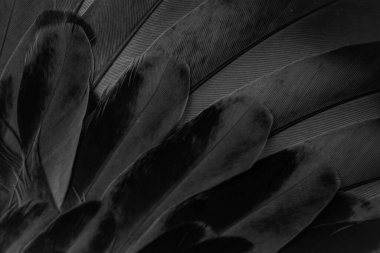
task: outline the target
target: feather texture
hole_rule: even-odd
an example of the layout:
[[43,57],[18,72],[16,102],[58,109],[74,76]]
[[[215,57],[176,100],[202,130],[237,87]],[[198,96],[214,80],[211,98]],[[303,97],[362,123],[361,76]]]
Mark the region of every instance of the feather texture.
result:
[[380,214],[379,200],[380,128],[380,91],[378,87],[380,68],[380,3],[375,0],[360,2],[353,0],[234,0],[138,0],[44,0],[36,3],[32,0],[2,0],[0,17],[0,252],[130,253],[169,252],[185,253],[194,252],[242,253],[247,252],[374,252],[379,250],[377,231]]
[[[277,250],[311,222],[333,196],[339,186],[335,173],[330,166],[328,157],[310,144],[302,144],[280,152],[256,163],[250,170],[222,183],[216,187],[194,196],[167,211],[138,242],[135,248],[140,247],[168,229],[174,226],[193,221],[199,221],[209,225],[212,230],[219,234],[240,235],[254,243],[258,252],[273,252]],[[293,213],[297,210],[301,213]]]
[[232,96],[220,101],[206,110],[195,119],[172,133],[158,146],[150,150],[141,157],[123,174],[113,183],[104,198],[110,209],[114,211],[119,225],[119,238],[115,250],[121,250],[131,241],[135,241],[149,225],[166,208],[180,201],[185,197],[210,187],[249,168],[262,149],[271,124],[272,119],[268,111],[260,105],[252,101],[250,97],[244,96]]
[[[96,0],[85,13],[83,17],[94,29],[99,38],[98,42],[94,48],[95,70],[95,82],[104,75],[104,72],[120,53],[123,48],[128,42],[144,20],[156,7],[163,0],[114,0],[106,1]],[[113,15],[113,19],[109,19],[109,15]]]
[[22,248],[22,247],[35,238],[35,236],[49,224],[58,214],[56,210],[51,208],[49,204],[39,202],[41,203],[27,203],[20,207],[8,210],[0,219],[0,251],[6,253],[19,252]]
[[2,72],[6,64],[12,53],[25,33],[40,13],[44,10],[54,8],[54,4],[55,4],[53,0],[4,0],[0,2],[0,73]]
[[82,136],[76,160],[73,169],[74,170],[71,191],[67,197],[67,205],[77,198],[74,192],[88,199],[99,199],[108,185],[136,159],[139,155],[160,142],[177,123],[181,116],[188,97],[189,83],[189,75],[187,66],[164,55],[154,54],[144,56],[131,65],[119,82],[117,86],[113,87],[101,100],[99,105],[95,110],[91,121]]
[[341,0],[297,21],[289,26],[283,29],[238,57],[232,62],[216,73],[192,94],[189,100],[189,105],[186,109],[183,122],[186,122],[194,117],[201,111],[220,98],[251,82],[297,61],[350,45],[372,42],[380,40],[380,33],[378,28],[380,25],[380,13],[377,11],[380,7],[380,2],[376,0],[363,1],[349,0]]
[[31,171],[43,169],[48,185],[51,190],[56,206],[60,206],[67,189],[71,174],[71,169],[76,152],[82,122],[87,106],[89,77],[92,67],[92,57],[89,40],[80,26],[62,23],[46,29],[40,29],[35,42],[26,59],[19,92],[17,108],[18,120],[18,126],[23,149],[27,160],[26,166],[27,174],[36,174]]
[[99,74],[93,84],[102,90],[110,84],[115,83],[120,77],[124,71],[126,66],[127,66],[137,57],[141,56],[152,43],[164,32],[204,1],[205,0],[162,0],[160,4],[155,8],[149,16],[144,17],[145,21],[141,23],[139,28],[132,34],[130,34],[124,48],[120,47],[119,55],[114,59],[108,63],[107,68],[101,69],[104,71],[101,76]]
[[[310,226],[301,233],[291,242],[280,251],[281,253],[292,252],[315,252],[316,249],[333,235],[343,229],[350,227],[355,224],[379,218],[380,212],[380,207],[367,199],[361,198],[355,195],[339,192],[331,202]],[[353,242],[358,243],[357,238],[352,238]],[[361,244],[360,247],[364,248],[366,244]],[[359,252],[363,252],[360,249]]]
[[[8,162],[2,164],[8,167],[1,170],[8,175],[13,174],[9,177],[4,177],[3,185],[7,188],[9,192],[13,192],[13,185],[18,181],[20,194],[25,196],[23,201],[29,202],[27,195],[33,192],[27,190],[30,180],[24,164],[24,157],[28,157],[35,139],[39,136],[46,146],[35,146],[34,150],[42,148],[44,163],[49,163],[48,167],[52,166],[47,173],[49,184],[54,186],[53,191],[59,200],[65,192],[65,181],[57,178],[70,175],[70,162],[64,164],[64,160],[75,154],[76,137],[81,126],[80,111],[76,112],[77,99],[83,99],[82,106],[87,103],[85,93],[87,89],[85,85],[82,91],[74,89],[79,85],[86,84],[88,80],[89,72],[91,68],[91,57],[90,46],[84,32],[78,28],[71,31],[73,24],[64,27],[64,23],[74,23],[78,21],[70,15],[55,11],[47,11],[40,15],[24,36],[2,74],[0,80],[2,84],[1,92],[4,106],[1,113],[2,123],[2,132],[1,141],[4,151],[1,156]],[[73,69],[70,70],[70,64],[83,65],[83,75],[73,75]],[[59,141],[64,135],[59,135],[65,127],[72,127],[71,133],[73,137]],[[60,148],[69,148],[73,151],[58,154]],[[78,43],[78,48],[66,50],[73,43]],[[70,116],[64,114],[70,111],[74,112],[70,122]],[[58,113],[53,110],[63,110]],[[42,119],[45,124],[40,124]],[[61,167],[67,167],[61,171]],[[56,96],[57,93],[63,93]],[[65,87],[68,82],[69,86]]]

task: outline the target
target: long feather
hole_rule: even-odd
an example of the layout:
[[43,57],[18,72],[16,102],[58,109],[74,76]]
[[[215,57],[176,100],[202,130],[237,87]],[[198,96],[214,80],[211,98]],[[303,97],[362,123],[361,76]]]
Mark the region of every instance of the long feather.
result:
[[45,203],[35,203],[28,203],[18,208],[10,209],[0,218],[0,248],[1,252],[6,253],[18,252],[38,234],[47,226],[52,219],[58,215],[57,211],[51,208],[49,204]]
[[0,209],[6,208],[7,204],[6,202],[12,201],[11,198],[15,183],[19,180],[18,176],[23,165],[24,161],[24,155],[22,151],[22,145],[18,129],[17,118],[17,104],[24,64],[24,60],[37,33],[39,28],[47,27],[49,24],[39,22],[46,16],[46,14],[39,17],[28,30],[12,55],[0,77],[0,95],[1,99],[0,120],[0,129],[1,165],[1,199],[2,205]]
[[114,211],[119,225],[119,237],[115,249],[122,250],[128,242],[135,240],[164,209],[180,201],[185,197],[208,188],[249,168],[261,151],[270,128],[272,119],[266,108],[255,102],[249,96],[232,96],[220,101],[206,110],[195,119],[172,133],[158,146],[152,149],[139,158],[132,166],[113,183],[104,197],[110,209]]
[[[62,23],[38,31],[34,44],[26,58],[18,98],[17,109],[18,127],[23,150],[27,160],[25,182],[20,182],[28,184],[35,189],[33,180],[39,180],[40,175],[45,174],[48,186],[52,193],[55,203],[59,208],[66,192],[70,177],[83,118],[86,110],[88,93],[88,84],[90,73],[92,69],[92,55],[89,41],[82,27],[65,22],[73,18],[66,16]],[[38,178],[29,178],[28,174],[36,175]],[[61,17],[63,13],[55,12],[57,17]],[[43,173],[32,171],[42,169]]]
[[294,62],[343,47],[355,44],[366,43],[380,40],[380,33],[378,28],[380,25],[380,13],[377,11],[380,7],[380,2],[376,0],[361,1],[351,0],[341,0],[336,3],[314,13],[300,20],[288,27],[280,31],[243,54],[217,73],[216,73],[192,94],[189,100],[189,105],[186,109],[183,122],[186,122],[194,117],[201,111],[220,98],[242,87],[248,83],[269,74]]
[[[214,231],[249,238],[256,246],[258,252],[273,252],[278,250],[305,228],[309,225],[334,195],[337,189],[326,186],[326,192],[322,191],[323,185],[320,180],[324,174],[331,174],[332,168],[338,176],[341,186],[379,176],[378,168],[380,153],[378,149],[374,148],[379,141],[380,119],[375,119],[351,125],[325,134],[272,155],[259,161],[248,171],[212,189],[194,196],[179,205],[168,210],[147,232],[133,247],[135,251],[173,226],[193,221],[199,221],[209,225]],[[375,217],[378,211],[374,210],[372,215],[369,211],[367,218]],[[354,221],[354,216],[346,221]],[[272,226],[264,226],[267,224],[277,224]],[[368,141],[373,138],[373,142]]]
[[363,44],[345,47],[317,56],[300,61],[257,80],[237,91],[238,94],[250,94],[262,103],[266,105],[274,116],[274,121],[268,145],[262,157],[266,156],[329,130],[352,123],[380,116],[377,110],[378,104],[379,87],[376,85],[380,78],[380,42]]
[[[183,202],[179,205],[170,209],[159,219],[155,223],[133,248],[137,249],[157,236],[173,226],[192,221],[199,221],[209,225],[212,230],[219,234],[226,234],[239,236],[239,234],[253,242],[258,252],[274,252],[279,249],[310,223],[334,195],[340,185],[333,168],[329,164],[329,158],[311,144],[302,144],[280,152],[258,162],[248,171],[220,184],[216,187],[196,195]],[[249,224],[255,224],[252,228]]]
[[189,86],[189,73],[186,65],[164,55],[158,54],[144,56],[133,64],[120,80],[117,86],[113,87],[101,100],[94,112],[94,116],[82,136],[73,169],[74,173],[71,186],[71,191],[67,197],[67,205],[71,206],[71,202],[75,203],[76,196],[74,192],[88,199],[99,199],[108,185],[142,153],[159,143],[178,122],[181,116],[187,101]]
[[[77,20],[74,16],[55,11],[48,11],[41,14],[26,33],[8,62],[0,78],[1,87],[0,90],[2,107],[0,117],[1,141],[2,153],[1,158],[3,161],[1,164],[4,177],[1,178],[2,190],[7,187],[8,196],[12,195],[14,191],[13,187],[15,183],[23,179],[20,171],[24,162],[24,153],[25,147],[31,145],[26,139],[22,140],[19,129],[18,118],[18,106],[22,83],[26,84],[27,80],[23,79],[26,69],[24,72],[25,63],[25,59],[31,59],[34,50],[38,50],[38,48],[33,49],[33,46],[37,46],[38,40],[37,38],[41,31],[47,31],[60,24],[67,22],[75,23]],[[37,78],[37,73],[29,73],[35,75],[32,79]],[[26,122],[26,129],[30,130],[29,126]],[[39,73],[43,73],[44,69],[40,69]],[[25,85],[22,87],[25,89]]]
[[222,66],[230,61],[237,55],[255,45],[280,29],[313,12],[334,2],[333,0],[321,0],[310,2],[299,1],[295,0],[285,1],[249,1],[242,0],[226,3],[225,1],[213,0],[209,0],[199,6],[161,36],[152,46],[151,50],[162,50],[167,51],[182,60],[189,64],[191,71],[191,88],[192,90],[199,86],[213,71],[218,71]]

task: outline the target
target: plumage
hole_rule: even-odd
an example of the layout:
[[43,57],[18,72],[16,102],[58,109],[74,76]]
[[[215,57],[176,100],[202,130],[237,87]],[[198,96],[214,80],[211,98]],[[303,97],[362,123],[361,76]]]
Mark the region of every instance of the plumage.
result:
[[189,105],[186,109],[183,122],[185,122],[193,118],[201,111],[220,98],[260,78],[295,62],[344,47],[357,44],[374,42],[380,40],[380,34],[378,28],[380,25],[380,13],[377,11],[380,7],[380,3],[376,0],[363,1],[349,0],[340,0],[303,18],[274,34],[237,58],[232,62],[216,73],[192,94],[189,99]]
[[[116,58],[116,56],[107,64],[107,68],[104,68],[102,75],[98,76],[94,83],[99,88],[97,92],[101,93],[101,91],[111,83],[115,83],[120,77],[124,71],[125,67],[129,65],[135,58],[143,54],[146,50],[160,35],[204,1],[205,0],[162,0],[153,10],[146,16],[139,26],[132,34],[128,34],[127,41],[123,47],[121,47]],[[115,5],[117,11],[120,11],[121,7],[127,5]],[[125,15],[121,15],[120,18],[125,19]],[[106,14],[102,18],[107,19]],[[103,32],[110,32],[106,30]]]
[[[138,248],[172,227],[191,221],[200,221],[209,225],[212,230],[219,234],[237,235],[241,232],[247,239],[247,234],[251,234],[248,238],[253,242],[260,252],[268,249],[263,248],[263,244],[268,242],[267,246],[278,247],[285,243],[311,222],[319,212],[330,200],[339,186],[335,173],[330,167],[328,157],[311,145],[305,144],[282,151],[258,162],[248,171],[237,176],[211,189],[196,195],[183,202],[179,205],[170,209],[159,219],[155,223],[142,238],[135,247]],[[286,210],[303,212],[296,215],[287,214]],[[284,213],[275,215],[271,212],[278,210]],[[256,226],[248,227],[243,227],[256,222]],[[272,221],[265,221],[273,216]],[[265,227],[265,224],[272,224],[272,226]],[[272,232],[271,227],[276,231]]]
[[70,24],[63,21],[61,24],[55,25],[45,29],[39,29],[36,39],[25,60],[25,65],[21,80],[17,106],[17,121],[23,150],[26,157],[26,182],[21,182],[29,185],[27,174],[36,175],[42,173],[34,173],[33,170],[43,170],[55,203],[59,207],[62,203],[71,175],[71,168],[74,160],[83,118],[86,111],[88,95],[88,83],[92,66],[92,58],[89,40],[80,26]]
[[[33,165],[29,164],[25,168],[24,157],[27,161],[32,147],[35,152],[42,152],[43,160],[38,162],[43,170],[44,165],[48,183],[53,186],[53,196],[57,198],[57,206],[61,202],[70,177],[71,166],[79,133],[84,112],[87,102],[86,97],[89,74],[91,70],[92,60],[90,53],[90,45],[84,31],[80,28],[72,26],[80,19],[73,19],[71,15],[56,11],[47,11],[40,15],[25,35],[8,63],[1,76],[1,82],[7,85],[1,89],[3,96],[7,96],[7,103],[2,112],[2,123],[5,127],[2,133],[2,141],[4,148],[7,152],[3,152],[9,165],[2,170],[12,175],[4,184],[11,193],[16,182],[19,186],[18,190],[22,189],[22,202],[28,202],[28,195],[33,193],[28,174],[41,175],[41,173],[31,173]],[[77,75],[72,66],[76,65],[83,70],[82,75]],[[71,152],[61,153],[60,149],[70,148]],[[37,153],[29,162],[37,159]],[[67,132],[66,127],[73,128]],[[47,190],[38,189],[40,193]],[[74,42],[78,47],[72,47]],[[84,27],[87,33],[88,27]],[[66,177],[66,181],[60,177]],[[39,146],[34,145],[37,141]]]
[[144,56],[131,65],[117,85],[108,91],[102,98],[98,107],[94,110],[92,118],[83,133],[80,142],[75,163],[73,169],[73,177],[70,191],[67,197],[67,206],[72,206],[71,202],[77,203],[76,193],[88,199],[99,199],[109,184],[133,162],[139,155],[160,142],[177,123],[181,116],[187,101],[189,86],[189,78],[188,69],[186,65],[162,54],[154,54]]
[[0,12],[0,252],[47,252],[85,253],[210,252],[371,252],[378,251],[379,191],[380,92],[378,87],[380,68],[379,2],[375,0],[362,1],[348,0],[234,0],[138,0],[59,0],[53,1],[3,0]]
[[[272,118],[268,111],[260,105],[252,101],[250,97],[244,96],[231,96],[222,100],[210,107],[192,121],[174,131],[158,146],[148,151],[142,156],[124,173],[112,184],[104,197],[110,209],[114,211],[119,225],[119,240],[117,250],[121,250],[128,242],[136,240],[149,225],[155,219],[168,207],[188,196],[212,186],[249,168],[252,164],[263,146],[271,124]],[[240,134],[247,132],[251,132],[250,136]]]

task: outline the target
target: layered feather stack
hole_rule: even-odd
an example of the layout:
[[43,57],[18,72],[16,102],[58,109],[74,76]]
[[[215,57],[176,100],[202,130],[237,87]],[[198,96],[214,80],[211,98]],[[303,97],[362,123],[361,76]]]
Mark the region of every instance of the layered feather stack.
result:
[[2,0],[0,7],[0,253],[49,253],[53,252],[82,253],[178,253],[365,252],[380,251],[380,2],[376,0],[359,1],[353,0],[97,0]]

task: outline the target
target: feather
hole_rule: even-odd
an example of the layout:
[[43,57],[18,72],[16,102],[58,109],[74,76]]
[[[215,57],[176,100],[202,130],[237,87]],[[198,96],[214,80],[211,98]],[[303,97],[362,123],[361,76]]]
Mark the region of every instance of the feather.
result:
[[380,42],[373,42],[375,43],[363,44],[346,47],[301,61],[286,67],[270,75],[263,77],[235,92],[237,93],[250,94],[267,106],[274,115],[275,120],[273,124],[272,134],[276,133],[302,120],[332,107],[366,95],[378,92],[379,88],[376,84],[380,77]]
[[376,0],[363,1],[349,0],[341,0],[308,16],[285,28],[243,54],[212,76],[198,89],[193,92],[189,100],[189,105],[186,109],[183,122],[186,122],[194,117],[201,111],[220,98],[242,87],[248,83],[269,74],[294,62],[310,57],[351,45],[372,42],[380,40],[380,33],[378,29],[380,25],[380,13],[377,11],[380,7],[380,2]]
[[[333,184],[326,188],[326,192],[322,191],[323,185],[318,179],[323,178],[323,174],[329,174],[332,168],[339,176],[340,185],[345,185],[364,180],[378,176],[378,168],[380,151],[374,147],[379,141],[380,119],[374,119],[351,125],[338,129],[284,150],[260,160],[248,171],[214,188],[194,196],[177,206],[170,209],[158,219],[133,247],[133,249],[138,249],[172,227],[188,222],[199,221],[208,225],[216,232],[248,238],[255,244],[258,252],[272,252],[278,250],[305,228],[317,215],[335,194]],[[279,226],[268,226],[266,229],[265,224],[275,224]],[[240,226],[236,222],[244,218]],[[255,224],[255,226],[247,225],[245,228],[244,224]],[[287,222],[293,222],[290,226]],[[311,177],[307,181],[307,176]],[[295,186],[294,190],[290,189]]]
[[110,186],[104,197],[110,210],[114,211],[119,227],[119,236],[115,250],[120,250],[129,242],[137,239],[144,230],[167,208],[186,197],[201,191],[248,169],[262,150],[264,144],[271,125],[272,119],[266,108],[255,102],[249,96],[231,96],[220,101],[207,109],[195,119],[182,127],[177,129],[158,146],[148,151],[142,156]]
[[28,30],[18,45],[15,51],[6,66],[0,77],[0,96],[1,100],[0,113],[0,143],[1,153],[0,157],[1,161],[0,165],[1,169],[1,174],[0,181],[1,189],[0,193],[1,204],[0,211],[8,205],[8,202],[12,202],[12,193],[15,185],[18,179],[17,175],[19,175],[24,161],[24,155],[22,151],[22,145],[19,134],[17,120],[17,104],[24,64],[24,60],[39,29],[51,25],[47,23],[41,23],[40,20],[49,15],[46,13],[39,17]]
[[[22,138],[19,130],[18,113],[20,102],[19,98],[28,97],[28,88],[26,87],[27,79],[31,78],[34,82],[34,78],[38,79],[38,73],[31,73],[33,65],[33,60],[37,50],[42,49],[41,39],[37,39],[39,35],[47,34],[50,31],[54,30],[57,24],[62,24],[66,22],[73,23],[78,22],[72,15],[54,11],[46,11],[40,15],[26,33],[9,61],[0,78],[1,88],[0,90],[2,107],[0,118],[1,139],[2,155],[0,156],[3,161],[2,168],[3,177],[1,183],[8,192],[8,196],[12,195],[14,183],[21,180],[21,168],[24,163],[24,153],[31,145],[30,141],[33,137],[27,134],[25,131],[32,131],[35,136],[38,125],[33,128],[28,125],[33,123],[24,121],[25,125],[22,129]],[[40,102],[40,98],[32,97],[29,101],[25,100],[25,106],[27,110],[35,108],[30,103],[34,98],[36,103]],[[69,77],[65,81],[75,81],[75,78]],[[73,36],[74,40],[78,40],[78,36]],[[40,69],[39,73],[43,73],[44,69]],[[26,119],[32,115],[27,114]],[[83,63],[83,60],[77,63],[79,64]],[[72,57],[71,62],[75,63]],[[33,66],[38,67],[38,63]],[[37,87],[41,87],[38,82]],[[62,69],[68,74],[67,70]],[[27,58],[27,66],[25,66]],[[63,78],[60,82],[64,82]],[[67,108],[71,107],[68,104]],[[30,69],[24,69],[25,67]],[[32,108],[27,107],[32,106]]]
[[142,153],[159,143],[178,122],[184,109],[188,95],[189,86],[187,66],[169,57],[159,54],[150,54],[143,57],[132,64],[119,83],[103,96],[98,106],[94,112],[94,116],[85,130],[81,139],[75,163],[73,169],[72,189],[66,199],[68,207],[76,198],[74,192],[88,199],[99,199],[108,185]]
[[[119,50],[101,70],[94,81],[94,86],[101,88],[108,87],[108,85],[116,82],[124,71],[125,67],[129,65],[136,58],[142,55],[146,50],[154,41],[158,37],[170,27],[204,1],[205,0],[161,0],[159,4],[152,11],[149,15],[144,17],[144,19],[135,30],[132,34],[127,34],[126,40],[123,45],[120,45]],[[108,33],[111,29],[105,29],[103,33]],[[120,11],[121,6],[119,4],[116,11]],[[105,21],[108,17],[104,15],[102,17]],[[127,14],[129,10],[123,10]],[[121,17],[126,18],[124,13]]]
[[79,13],[78,12],[83,4],[83,2],[86,0],[56,0],[56,9],[64,11],[71,11],[75,13]]
[[245,0],[237,1],[210,0],[202,4],[174,26],[171,28],[153,44],[150,50],[157,50],[168,51],[189,64],[192,73],[191,80],[191,90],[196,89],[204,80],[232,60],[238,55],[244,52],[280,29],[290,24],[295,22],[299,19],[310,14],[335,2],[336,1],[315,1],[307,3],[303,1],[243,1]]
[[0,218],[0,250],[4,253],[19,252],[23,246],[24,246],[29,242],[43,229],[44,229],[53,218],[59,214],[55,210],[50,208],[48,204],[39,202],[41,203],[28,203],[18,208],[10,209]]
[[[17,107],[18,127],[23,150],[26,157],[26,179],[22,180],[21,184],[28,184],[38,191],[34,185],[33,180],[41,181],[44,173],[56,205],[60,206],[67,189],[70,177],[83,118],[86,110],[88,93],[88,83],[92,65],[92,58],[90,44],[84,31],[80,26],[69,24],[64,22],[38,31],[34,44],[26,58],[19,91]],[[38,177],[36,178],[28,178],[28,173]],[[34,171],[43,169],[43,173]],[[58,16],[63,15],[57,11]]]
[[[250,170],[222,183],[214,188],[193,196],[179,205],[171,208],[157,220],[136,245],[134,249],[140,247],[168,229],[186,222],[199,221],[209,225],[212,230],[219,234],[224,234],[236,236],[243,235],[255,244],[258,252],[274,252],[295,236],[310,223],[335,194],[339,184],[335,174],[329,164],[329,158],[311,144],[301,144],[266,158],[256,163]],[[248,224],[255,224],[254,228]],[[273,248],[268,251],[268,246]]]
[[334,2],[333,0],[320,0],[306,3],[303,1],[292,0],[288,1],[253,1],[243,0],[231,2],[227,2],[222,0],[209,0],[199,6],[187,15],[175,25],[169,29],[152,45],[151,50],[166,51],[189,64],[191,72],[191,91],[200,85],[207,76],[218,70],[230,61],[236,56],[268,37],[273,33],[282,28],[309,14]]
[[55,4],[53,0],[2,0],[0,3],[0,73],[2,73],[3,69],[11,55],[14,50],[22,38],[24,34],[40,13],[44,10],[53,8]]

